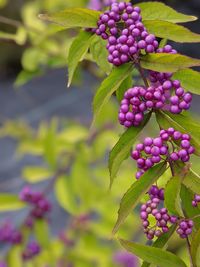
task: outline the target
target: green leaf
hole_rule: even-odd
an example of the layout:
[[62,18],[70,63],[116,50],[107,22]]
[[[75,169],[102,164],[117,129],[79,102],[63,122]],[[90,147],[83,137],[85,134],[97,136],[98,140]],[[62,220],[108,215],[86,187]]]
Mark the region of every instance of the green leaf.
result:
[[190,170],[186,175],[183,180],[183,184],[195,194],[200,194],[200,176],[191,169]]
[[53,172],[43,167],[40,167],[28,166],[23,169],[22,175],[25,180],[31,183],[38,183],[38,182],[46,180],[52,177],[53,173]]
[[[191,204],[194,198],[194,193],[189,190],[186,186],[182,184],[181,189],[181,195],[182,205],[184,212],[185,216],[188,218],[192,218],[199,215],[200,214],[200,210],[199,207],[195,207],[195,209]],[[198,218],[194,218],[193,220],[195,224],[195,228],[198,229],[200,228],[200,223],[199,216]]]
[[196,155],[200,155],[200,142],[199,144],[200,136],[200,131],[199,122],[194,120],[188,113],[184,113],[177,115],[171,114],[173,113],[160,111],[158,112],[156,112],[156,117],[159,124],[161,128],[165,129],[171,127],[183,133],[187,133],[191,135],[191,143],[195,148],[195,153]]
[[[162,248],[165,246],[175,231],[176,229],[176,225],[172,225],[169,229],[169,231],[168,232],[163,234],[158,238],[157,239],[152,245],[153,247]],[[151,264],[145,261],[145,263],[144,261],[141,267],[150,267]]]
[[27,206],[26,205],[24,202],[20,201],[18,196],[16,195],[5,193],[1,193],[0,196],[0,212],[11,211],[13,211],[21,209]]
[[72,81],[73,77],[74,74],[79,62],[83,60],[85,55],[87,52],[91,43],[94,37],[91,33],[85,31],[81,31],[79,34],[72,43],[70,49],[69,48],[68,61],[68,87],[69,87]]
[[190,67],[196,66],[200,66],[200,60],[183,55],[179,54],[156,53],[154,54],[150,54],[146,55],[141,58],[141,65],[143,68],[152,70],[160,72],[176,72],[176,71]]
[[79,211],[78,206],[76,202],[76,199],[74,194],[73,189],[71,185],[70,177],[65,176],[61,176],[60,178],[56,180],[55,187],[55,192],[57,200],[61,207],[67,211],[68,212],[75,215],[78,214]]
[[180,197],[181,181],[181,177],[177,176],[172,177],[167,184],[165,188],[165,206],[168,210],[171,213],[178,216],[183,216],[183,213],[181,207]]
[[191,243],[191,255],[194,262],[195,263],[197,264],[193,267],[198,267],[200,250],[200,229],[198,229],[198,230],[193,237]]
[[122,83],[119,88],[118,88],[116,92],[116,96],[119,102],[121,102],[122,98],[123,100],[124,94],[128,89],[132,87],[133,84],[132,75],[131,73]]
[[13,246],[9,249],[6,259],[7,257],[6,262],[7,263],[9,267],[22,267],[23,265],[22,257],[21,256],[22,252],[22,248],[19,246]]
[[50,241],[49,238],[49,229],[47,221],[43,219],[37,219],[39,220],[35,220],[34,225],[34,232],[37,240],[40,245],[44,248],[48,248],[49,244],[50,244],[49,241]]
[[124,80],[128,77],[132,70],[132,65],[128,64],[124,64],[124,65],[114,68],[111,73],[102,83],[96,93],[93,100],[93,109],[94,115],[93,124],[96,119],[96,118],[104,106],[109,100],[113,93],[117,90]]
[[142,125],[138,127],[132,127],[126,130],[122,135],[116,144],[113,148],[109,155],[109,162],[110,182],[110,187],[111,187],[119,169],[123,161],[127,158],[130,153],[131,148],[140,133],[145,126],[148,122],[152,114],[148,113],[143,121]]
[[106,48],[106,41],[99,37],[100,36],[95,36],[92,41],[90,47],[90,51],[92,55],[94,60],[101,69],[101,70],[107,74],[109,74],[112,68],[112,65],[108,62],[107,58],[108,56],[108,52]]
[[180,23],[192,21],[197,20],[197,17],[183,14],[176,11],[170,7],[160,2],[155,2],[140,3],[136,5],[140,7],[142,12],[141,13],[143,20],[143,21],[148,20],[160,20],[172,22],[176,23]]
[[200,95],[200,73],[191,69],[183,69],[185,70],[180,70],[173,75],[173,79],[176,79],[180,81],[181,82],[181,86],[186,90],[191,92],[192,93]]
[[151,20],[147,21],[144,21],[144,24],[148,31],[155,35],[156,37],[165,38],[169,40],[170,40],[181,43],[196,43],[200,42],[200,34],[194,33],[188,29],[180,25],[177,25],[173,23],[165,21],[159,20]]
[[187,267],[185,263],[178,257],[174,254],[170,252],[166,251],[161,250],[163,249],[143,245],[131,242],[122,239],[118,239],[123,247],[130,252],[142,259],[150,263],[152,263],[156,265],[159,265],[159,267]]
[[101,13],[97,11],[83,8],[70,8],[63,11],[52,14],[40,14],[39,17],[40,19],[58,24],[66,28],[82,27],[85,28],[94,28],[97,26],[97,22]]
[[135,182],[128,190],[123,197],[121,201],[120,206],[118,213],[118,218],[113,230],[113,234],[115,234],[118,230],[120,226],[125,220],[126,218],[133,209],[139,202],[148,190],[153,183],[164,173],[166,169],[166,164],[162,163],[158,164],[152,168],[142,175],[140,179]]

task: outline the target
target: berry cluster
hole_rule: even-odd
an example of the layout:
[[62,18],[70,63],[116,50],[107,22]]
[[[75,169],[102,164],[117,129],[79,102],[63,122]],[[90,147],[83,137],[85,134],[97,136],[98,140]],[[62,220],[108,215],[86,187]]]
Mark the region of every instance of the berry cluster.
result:
[[[168,232],[170,224],[173,224],[177,222],[177,217],[175,216],[170,216],[166,208],[159,208],[159,207],[161,203],[164,199],[164,193],[163,189],[160,189],[155,185],[150,188],[149,193],[150,199],[146,203],[141,206],[140,216],[142,220],[142,224],[144,229],[144,232],[149,240],[152,240],[155,236],[158,237],[164,233]],[[155,223],[152,227],[150,224],[149,218],[150,216],[154,218]]]
[[36,241],[33,241],[29,243],[26,247],[22,255],[23,259],[26,260],[26,261],[31,259],[40,253],[41,249],[39,245]]
[[[184,90],[181,86],[180,82],[177,80],[171,80],[173,73],[163,73],[152,71],[150,71],[150,80],[154,86],[161,86],[163,90],[163,93],[166,99],[165,102],[165,109],[171,112],[171,113],[178,114],[182,112],[183,110],[187,110],[190,108],[192,99],[192,95],[189,93],[184,91]],[[177,52],[176,50],[171,47],[173,46],[167,45],[162,48],[157,49],[156,53],[167,53],[176,54]]]
[[192,220],[190,220],[184,219],[180,221],[178,225],[177,232],[181,238],[188,238],[186,237],[192,233],[192,231],[194,224]]
[[195,193],[194,200],[192,202],[192,206],[195,207],[199,206],[198,205],[199,202],[200,204],[200,195],[196,194]]
[[[143,229],[144,227],[144,232],[149,240],[151,240],[155,237],[158,237],[164,233],[168,232],[169,228],[169,226],[173,224],[177,224],[178,226],[176,231],[179,235],[181,238],[185,238],[192,233],[193,226],[194,224],[192,220],[190,219],[180,219],[173,215],[169,215],[168,210],[165,208],[159,206],[163,206],[164,196],[164,190],[163,188],[159,189],[156,185],[153,185],[150,189],[148,193],[150,198],[146,203],[141,206],[140,216],[142,221]],[[154,225],[150,225],[150,221],[149,218],[150,216],[154,218]]]
[[141,11],[139,7],[133,7],[131,3],[119,2],[121,3],[114,3],[111,5],[110,10],[106,11],[101,15],[99,20],[97,24],[96,34],[101,36],[104,39],[108,40],[107,49],[109,53],[108,61],[116,66],[119,66],[132,60],[137,60],[137,59],[142,49],[148,53],[155,52],[158,47],[158,43],[154,35],[148,33],[142,22],[142,18],[140,14]]
[[0,226],[0,242],[2,242],[7,243],[12,245],[19,244],[21,243],[22,239],[22,234],[9,222],[5,222],[4,224]]
[[[137,161],[137,165],[139,170],[136,174],[136,178],[139,179],[142,174],[149,169],[155,164],[163,160],[171,162],[179,160],[183,162],[186,162],[190,160],[190,155],[194,153],[195,149],[190,143],[190,136],[187,134],[183,134],[179,131],[175,131],[173,127],[166,130],[161,130],[159,137],[155,138],[145,137],[144,142],[136,145],[136,149],[132,151],[131,155],[133,159]],[[180,147],[176,144],[180,144]]]
[[159,189],[156,185],[152,185],[148,192],[150,199],[157,198],[163,201],[164,199],[164,190],[163,188]]
[[24,187],[20,194],[20,199],[25,202],[32,205],[33,207],[32,211],[31,212],[31,217],[34,218],[43,218],[51,209],[51,205],[49,202],[41,192],[33,192],[30,187],[26,186],[27,187]]
[[[171,81],[167,80],[161,85],[153,85],[147,88],[141,87],[134,87],[129,89],[125,92],[123,100],[121,101],[119,113],[118,117],[120,124],[121,124],[128,128],[132,126],[139,126],[143,120],[145,111],[153,109],[160,109],[167,110],[174,114],[178,114],[182,112],[182,110],[188,110],[190,107],[192,99],[192,95],[189,93],[185,93],[178,80]],[[175,92],[175,95],[172,93]]]

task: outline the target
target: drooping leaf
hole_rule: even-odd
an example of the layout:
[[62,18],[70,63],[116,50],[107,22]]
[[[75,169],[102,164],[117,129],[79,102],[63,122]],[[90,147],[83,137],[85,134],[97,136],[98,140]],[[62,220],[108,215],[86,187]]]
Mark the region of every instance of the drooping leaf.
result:
[[128,156],[130,152],[130,150],[135,141],[142,130],[148,122],[151,116],[150,112],[149,115],[148,113],[142,123],[143,124],[138,127],[132,127],[128,129],[123,133],[118,141],[110,153],[109,158],[109,163],[110,181],[110,187],[111,187],[113,182],[122,163]]
[[195,66],[200,66],[200,60],[183,55],[179,54],[156,53],[154,54],[150,54],[146,55],[141,58],[141,65],[143,68],[152,70],[160,72],[175,72],[179,70]]
[[180,195],[181,183],[181,176],[180,178],[177,174],[176,176],[172,177],[165,187],[165,206],[168,210],[171,213],[178,216],[183,216],[183,213],[181,207]]
[[39,15],[39,18],[43,20],[55,23],[60,25],[66,28],[82,27],[85,28],[93,28],[97,27],[97,22],[100,15],[100,12],[97,11],[84,8],[70,8],[63,11],[52,14],[43,14]]
[[[176,225],[173,225],[170,227],[168,232],[163,234],[158,238],[157,239],[152,245],[153,247],[162,248],[165,246],[175,231],[176,229]],[[144,261],[141,267],[149,267],[151,264],[145,261],[145,263]]]
[[52,177],[53,174],[52,171],[51,171],[46,168],[37,166],[26,166],[23,170],[22,175],[25,180],[31,183],[38,183],[38,182],[46,180]]
[[180,23],[192,21],[197,20],[197,17],[183,14],[178,12],[170,7],[164,4],[165,3],[157,2],[156,1],[154,2],[140,3],[136,5],[139,6],[141,8],[143,21],[148,20],[160,20],[167,21],[175,23]]
[[108,52],[106,48],[106,41],[101,38],[98,37],[100,36],[95,36],[92,41],[90,47],[90,51],[94,60],[101,69],[104,72],[108,74],[109,74],[112,68],[112,65],[108,62],[107,58],[108,56]]
[[191,31],[183,26],[175,24],[170,22],[159,20],[151,20],[147,21],[144,21],[144,24],[148,31],[155,35],[157,37],[163,38],[177,42],[182,43],[196,43],[200,42],[200,34],[195,33]]
[[116,96],[119,102],[121,102],[122,98],[123,100],[124,94],[127,90],[133,86],[133,82],[132,75],[131,73],[122,83],[119,88],[118,88],[116,92]]
[[94,95],[93,106],[94,117],[93,122],[94,122],[96,118],[104,106],[109,100],[113,93],[117,90],[124,80],[128,77],[132,70],[132,66],[130,64],[126,64],[119,67],[114,68],[110,74],[102,83],[97,91],[95,97]]
[[199,142],[200,138],[200,131],[199,122],[194,120],[188,113],[182,113],[178,115],[175,115],[169,112],[158,111],[160,112],[156,112],[156,117],[159,124],[161,128],[166,129],[170,127],[174,127],[177,130],[183,133],[187,133],[191,135],[191,143],[195,148],[195,153],[196,155],[200,155],[200,146]]
[[200,176],[195,172],[191,169],[190,170],[185,176],[183,180],[183,184],[195,194],[200,194]]
[[16,195],[5,193],[1,193],[0,196],[0,212],[11,211],[18,210],[23,208],[27,206],[26,205],[24,202],[20,201],[18,196]]
[[196,265],[193,267],[197,267],[199,266],[199,262],[200,246],[200,229],[198,229],[198,230],[193,237],[191,243],[191,254],[193,261]]
[[[182,183],[181,190],[181,195],[182,205],[184,212],[185,216],[188,218],[192,218],[199,215],[200,214],[200,210],[199,207],[194,207],[192,206],[192,202],[194,198],[194,193],[183,184]],[[200,228],[200,221],[198,217],[193,219],[195,228],[198,229]]]
[[199,96],[200,92],[200,73],[191,69],[183,69],[185,70],[180,70],[173,75],[173,79],[176,79],[180,81],[181,82],[181,86],[187,91],[190,91],[191,93],[198,94]]
[[79,63],[79,62],[83,60],[85,55],[87,52],[92,41],[94,37],[91,33],[85,31],[81,31],[79,34],[72,43],[70,49],[69,48],[68,61],[68,87],[69,87],[71,83],[76,69]]
[[38,242],[41,246],[41,247],[45,248],[49,248],[48,247],[50,243],[48,242],[50,241],[49,238],[49,230],[47,221],[43,219],[39,219],[34,222],[34,231],[36,238]]
[[66,176],[62,176],[58,178],[55,184],[55,192],[57,200],[61,207],[71,214],[78,214],[78,206],[76,202],[76,198],[74,194],[73,189],[70,182],[70,178]]
[[23,266],[23,261],[21,256],[22,252],[22,247],[18,245],[19,246],[13,246],[9,249],[6,259],[6,261],[9,267],[19,267]]
[[187,267],[185,263],[178,257],[174,254],[170,252],[166,251],[161,250],[163,249],[143,245],[136,243],[135,243],[121,239],[119,239],[120,242],[123,247],[130,252],[142,259],[150,263],[158,265],[160,267],[183,267]]
[[120,206],[118,213],[118,218],[113,230],[113,234],[115,234],[118,230],[120,226],[125,220],[126,218],[133,209],[139,202],[148,190],[153,183],[165,172],[166,168],[166,164],[162,163],[160,163],[150,169],[140,177],[140,179],[135,182],[128,190],[123,197],[121,201]]

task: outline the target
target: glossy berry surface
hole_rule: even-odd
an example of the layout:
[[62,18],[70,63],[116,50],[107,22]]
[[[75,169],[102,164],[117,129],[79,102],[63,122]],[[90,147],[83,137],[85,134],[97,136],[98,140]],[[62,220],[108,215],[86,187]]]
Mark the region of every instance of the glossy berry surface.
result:
[[190,159],[190,155],[194,153],[195,150],[193,146],[191,145],[190,140],[191,139],[189,135],[177,131],[173,128],[169,128],[166,130],[161,130],[159,136],[155,138],[147,137],[144,139],[143,143],[137,144],[134,150],[132,151],[131,156],[137,163],[137,166],[139,170],[136,174],[136,178],[139,179],[142,174],[156,164],[162,161],[167,161],[171,163],[177,161],[188,162]]

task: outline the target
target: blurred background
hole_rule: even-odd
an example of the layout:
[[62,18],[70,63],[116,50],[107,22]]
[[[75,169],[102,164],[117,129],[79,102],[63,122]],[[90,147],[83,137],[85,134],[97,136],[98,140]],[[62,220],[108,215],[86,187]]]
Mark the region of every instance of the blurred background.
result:
[[[105,155],[118,139],[119,127],[116,131],[117,119],[117,105],[114,101],[107,108],[97,124],[97,129],[103,131],[95,140],[88,131],[92,118],[91,104],[93,95],[103,76],[98,67],[86,59],[78,68],[72,86],[67,89],[67,53],[77,31],[70,30],[57,32],[56,28],[52,27],[38,19],[38,14],[57,11],[69,7],[85,7],[89,4],[87,0],[36,0],[32,1],[14,0],[0,0],[0,160],[0,192],[18,194],[27,182],[32,183],[35,190],[42,190],[46,188],[52,174],[46,171],[52,170],[55,160],[62,166],[71,161],[67,153],[80,152],[81,158],[77,157],[71,176],[75,182],[68,187],[70,192],[61,192],[64,184],[58,184],[53,194],[49,196],[54,208],[50,216],[51,232],[56,239],[52,242],[52,249],[58,248],[59,263],[50,264],[49,256],[43,255],[41,259],[26,266],[81,266],[122,266],[137,267],[137,260],[129,255],[121,255],[121,249],[109,239],[116,217],[111,215],[111,209],[116,215],[119,199],[131,183],[134,170],[132,166],[128,170],[129,162],[122,170],[118,184],[114,188],[111,196],[105,196],[109,181],[106,165]],[[68,263],[60,256],[68,244],[64,236],[60,239],[61,231],[70,225],[70,218],[79,222],[81,241],[74,232],[69,234],[77,241],[76,251],[79,256],[73,254],[71,247]],[[186,14],[200,16],[200,0],[168,0],[163,2]],[[130,239],[129,235],[138,240],[143,239],[139,230],[137,215],[133,214],[123,231],[123,235]],[[0,222],[5,220],[12,221],[17,225],[21,225],[27,215],[27,210],[23,209],[19,212],[1,213]],[[200,57],[198,44],[172,44],[181,53],[194,57]],[[195,114],[199,114],[199,97],[196,96],[193,101],[192,110]],[[195,32],[199,33],[200,21],[187,24],[189,28]],[[7,255],[8,247],[0,244],[0,259]],[[7,266],[17,266],[12,260],[15,250],[7,259]],[[72,199],[78,196],[82,204],[74,203]],[[131,264],[126,266],[122,260],[123,256]],[[83,215],[92,219],[81,221]],[[94,141],[92,148],[87,144]],[[96,178],[95,182],[91,184],[92,177]],[[133,1],[134,4],[145,1]],[[62,241],[62,250],[60,244],[58,240]],[[60,195],[67,195],[67,199]],[[91,198],[86,199],[89,193]],[[83,221],[87,223],[84,228]],[[98,163],[98,168],[93,167]],[[19,262],[19,267],[24,265]],[[114,135],[112,129],[116,130]],[[85,156],[86,161],[82,162]],[[106,114],[110,114],[109,119]],[[89,174],[84,172],[89,170]],[[84,178],[88,175],[88,180]],[[179,252],[184,254],[184,250]]]

